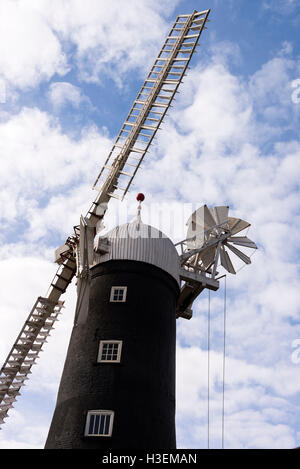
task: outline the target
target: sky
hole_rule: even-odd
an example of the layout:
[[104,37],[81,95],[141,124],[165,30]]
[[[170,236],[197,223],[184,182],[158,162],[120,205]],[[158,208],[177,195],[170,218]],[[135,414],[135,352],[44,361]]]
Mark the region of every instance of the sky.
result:
[[[195,303],[192,320],[178,319],[177,324],[177,394],[176,427],[178,448],[220,448],[222,443],[223,335],[224,309],[226,305],[226,338],[224,448],[293,448],[300,445],[300,277],[299,266],[300,214],[299,208],[300,154],[299,124],[300,112],[300,0],[159,0],[84,0],[0,0],[0,157],[1,161],[0,198],[0,273],[1,296],[0,363],[4,361],[37,297],[45,295],[56,269],[53,259],[54,250],[65,240],[95,197],[92,185],[108,154],[123,122],[177,15],[210,9],[208,28],[203,32],[197,52],[192,59],[189,71],[151,151],[147,154],[124,203],[112,202],[105,220],[106,229],[133,219],[136,209],[135,193],[143,192],[146,196],[142,212],[143,221],[162,229],[175,243],[185,238],[187,218],[199,206],[230,205],[230,214],[252,223],[247,235],[259,245],[250,265],[226,277],[226,304],[224,279],[220,280],[220,290],[210,295],[210,326],[209,429],[208,424],[208,293],[204,291]],[[72,284],[64,296],[65,308],[27,383],[0,432],[0,448],[43,448],[50,424],[73,321],[76,295]]]

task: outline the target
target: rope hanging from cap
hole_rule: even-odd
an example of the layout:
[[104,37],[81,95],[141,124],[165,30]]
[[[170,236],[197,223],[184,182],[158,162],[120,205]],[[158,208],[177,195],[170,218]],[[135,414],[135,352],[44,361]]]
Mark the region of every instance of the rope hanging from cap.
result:
[[207,322],[208,326],[207,335],[207,350],[208,354],[207,361],[207,447],[209,450],[210,446],[210,290],[208,290],[208,317]]
[[[222,367],[222,403],[221,434],[221,446],[224,450],[225,432],[225,382],[226,360],[226,331],[227,309],[227,288],[226,275],[224,275],[224,289],[223,312],[223,344]],[[211,307],[210,290],[208,290],[208,305],[207,328],[207,448],[210,449],[210,366],[211,334]]]
[[225,274],[224,281],[224,299],[223,320],[224,318],[223,327],[223,374],[222,379],[223,383],[222,394],[222,449],[224,449],[225,426],[225,371],[226,349],[226,329],[227,301],[227,289],[226,276]]

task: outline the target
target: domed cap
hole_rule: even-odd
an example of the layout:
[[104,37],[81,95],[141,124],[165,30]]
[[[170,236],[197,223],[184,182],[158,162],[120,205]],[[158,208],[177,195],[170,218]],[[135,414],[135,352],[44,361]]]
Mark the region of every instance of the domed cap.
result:
[[[131,222],[117,227],[98,240],[98,246],[107,240],[107,253],[95,254],[94,265],[111,260],[133,260],[148,263],[156,266],[169,273],[176,281],[180,286],[179,273],[179,256],[173,243],[164,233],[153,227],[142,222],[139,216]],[[100,251],[96,247],[96,251]]]

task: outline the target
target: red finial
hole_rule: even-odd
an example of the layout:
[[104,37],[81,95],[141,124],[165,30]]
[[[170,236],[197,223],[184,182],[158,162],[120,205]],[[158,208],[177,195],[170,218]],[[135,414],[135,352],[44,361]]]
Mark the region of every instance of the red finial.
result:
[[138,193],[136,197],[137,201],[141,202],[144,201],[145,197],[143,193]]

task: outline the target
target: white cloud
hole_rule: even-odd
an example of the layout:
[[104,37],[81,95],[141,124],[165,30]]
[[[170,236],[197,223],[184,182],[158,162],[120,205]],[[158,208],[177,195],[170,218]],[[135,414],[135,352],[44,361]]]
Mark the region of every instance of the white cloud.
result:
[[56,82],[50,84],[48,95],[50,101],[55,109],[59,110],[67,104],[71,104],[74,108],[78,108],[83,103],[90,103],[90,101],[87,97],[82,94],[80,88],[67,82]]
[[252,76],[249,83],[253,104],[258,115],[261,119],[264,140],[267,133],[277,139],[279,134],[283,134],[285,130],[293,130],[297,127],[299,115],[299,111],[293,100],[293,92],[292,85],[300,74],[300,60],[293,58],[293,51],[291,43],[285,41],[276,55],[263,65]]
[[43,80],[47,80],[55,74],[63,75],[68,71],[67,60],[59,41],[43,17],[27,5],[27,2],[9,0],[0,4],[0,75],[8,82],[21,89],[35,86]]
[[[91,187],[111,144],[104,131],[100,132],[96,127],[89,127],[83,130],[79,139],[75,139],[64,134],[56,120],[47,114],[37,109],[24,108],[20,113],[0,125],[1,142],[0,147],[2,166],[2,179],[0,191],[1,197],[1,218],[10,225],[17,223],[28,223],[33,229],[37,229],[35,239],[49,229],[55,229],[65,233],[66,222],[70,222],[69,227],[77,223],[78,213],[74,214],[74,205],[79,211],[83,201],[94,198]],[[35,225],[37,216],[39,228]],[[70,204],[66,200],[71,197]],[[41,222],[44,217],[44,223]]]
[[[277,392],[282,393],[282,379],[286,383],[293,380],[294,368],[289,368],[289,379],[286,375],[286,369],[265,369],[261,366],[250,365],[245,361],[239,361],[226,357],[225,407],[225,448],[289,448],[297,446],[296,435],[289,425],[294,420],[293,407],[286,398],[276,396]],[[208,414],[207,401],[208,390],[207,369],[207,352],[196,347],[184,348],[177,347],[177,425],[180,430],[181,447],[190,448],[200,447],[205,448],[207,444],[207,418]],[[222,355],[211,351],[210,356],[210,429],[211,447],[221,448],[222,408]],[[274,382],[276,388],[274,393]]]
[[58,1],[32,0],[20,1],[8,0],[0,5],[0,78],[6,80],[8,85],[22,89],[32,88],[44,81],[48,81],[56,74],[63,76],[74,67],[74,60],[80,79],[90,82],[100,82],[103,74],[108,75],[122,87],[125,79],[120,73],[125,73],[132,69],[144,70],[150,66],[149,60],[153,61],[153,51],[159,50],[161,42],[169,27],[163,17],[171,12],[178,2],[167,0],[163,5],[158,1],[141,1],[133,0],[129,3],[117,0],[108,3],[95,0],[68,0]]
[[83,3],[79,0],[61,2],[54,0],[49,6],[49,2],[41,1],[35,6],[42,14],[47,10],[48,21],[64,40],[71,41],[76,47],[76,60],[81,78],[87,81],[100,82],[102,74],[108,74],[121,85],[124,79],[120,77],[120,72],[124,73],[133,68],[144,70],[145,64],[149,65],[149,59],[153,60],[153,50],[158,49],[167,30],[168,26],[162,16],[174,8],[178,2],[166,1],[162,7],[161,2],[144,0],[143,2],[132,0],[129,4],[122,1],[108,2],[100,2],[96,0],[88,0]]
[[300,3],[299,0],[265,0],[262,4],[262,8],[269,12],[271,10],[273,14],[284,15],[288,15],[294,12],[297,7],[299,7]]

